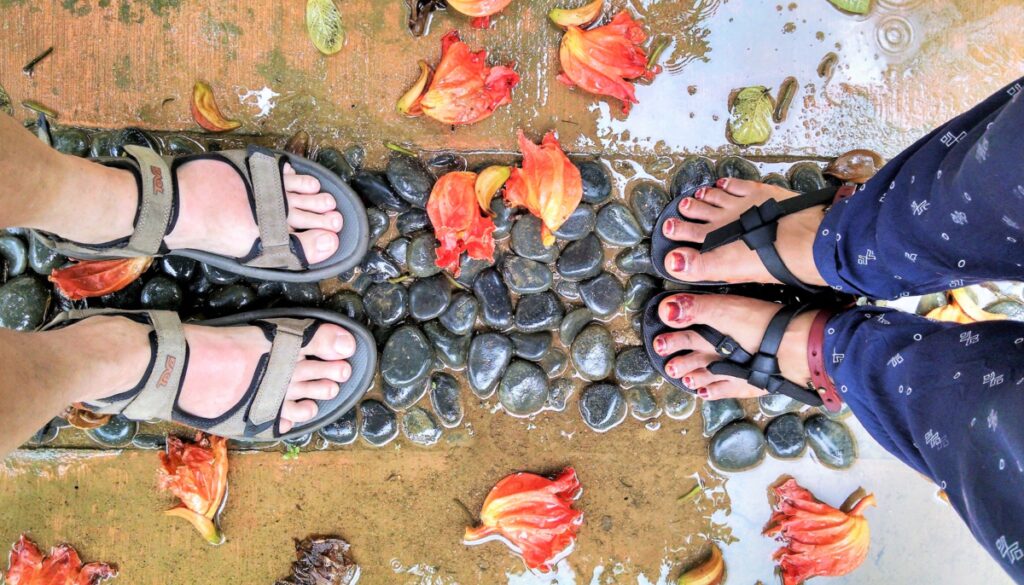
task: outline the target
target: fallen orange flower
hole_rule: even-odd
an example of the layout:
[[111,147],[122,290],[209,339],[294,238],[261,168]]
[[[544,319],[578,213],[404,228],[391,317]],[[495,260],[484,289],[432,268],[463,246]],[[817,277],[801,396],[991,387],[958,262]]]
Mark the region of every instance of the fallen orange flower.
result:
[[447,0],[448,6],[460,13],[469,16],[474,17],[471,24],[474,28],[485,29],[490,26],[490,17],[500,12],[510,4],[512,0]]
[[493,220],[483,214],[475,189],[478,178],[476,173],[463,171],[445,174],[435,183],[427,203],[427,213],[440,245],[436,251],[436,265],[443,269],[451,269],[457,278],[460,271],[459,258],[463,252],[476,259],[494,260],[494,246],[493,233],[496,228]]
[[116,577],[118,573],[117,568],[104,563],[93,562],[83,565],[77,551],[68,544],[62,544],[52,549],[49,554],[44,556],[35,544],[23,534],[12,548],[9,558],[9,567],[5,576],[7,585],[95,585],[105,580]]
[[182,501],[179,505],[165,512],[165,514],[180,517],[190,521],[200,533],[212,545],[222,544],[225,538],[218,525],[218,517],[226,502],[228,465],[227,456],[227,442],[225,438],[197,433],[195,443],[185,443],[175,436],[168,436],[165,452],[159,454],[162,465],[158,477],[159,489],[169,491]]
[[[458,125],[475,123],[488,117],[500,106],[511,102],[511,91],[520,81],[519,75],[509,66],[487,67],[486,62],[486,50],[474,52],[461,40],[457,31],[452,31],[442,37],[442,52],[441,59],[428,86],[425,81],[429,74],[429,66],[421,62],[421,73],[415,85],[398,101],[398,109],[409,116],[425,115],[446,124]],[[427,90],[417,97],[416,90],[425,86]]]
[[576,534],[583,521],[583,512],[572,509],[572,505],[582,492],[574,469],[568,466],[553,480],[530,473],[518,473],[507,476],[497,483],[487,496],[481,514],[481,527],[467,528],[464,535],[464,543],[468,545],[480,544],[493,539],[500,539],[522,558],[529,569],[548,573],[556,563],[570,553],[575,543]]
[[862,513],[867,506],[877,504],[874,496],[869,494],[860,499],[846,512],[832,507],[817,500],[813,495],[791,478],[772,489],[777,499],[772,517],[764,531],[764,535],[775,535],[785,545],[774,553],[773,558],[779,562],[784,585],[798,585],[811,577],[845,575],[857,568],[866,558],[870,541],[869,526]]
[[562,72],[557,79],[570,87],[577,86],[590,93],[612,97],[623,102],[623,112],[628,114],[632,104],[638,103],[633,82],[639,79],[652,80],[660,70],[659,66],[648,67],[648,57],[641,45],[647,37],[642,24],[634,20],[627,11],[622,11],[615,16],[610,23],[586,31],[576,26],[569,25],[562,39],[559,54]]
[[547,133],[539,146],[531,142],[520,129],[518,136],[518,142],[523,155],[522,167],[513,169],[506,185],[505,198],[507,205],[524,207],[543,221],[542,237],[544,245],[551,245],[555,239],[553,232],[559,228],[579,205],[583,192],[580,171],[564,154],[553,131]]
[[212,132],[222,132],[236,129],[241,126],[241,121],[227,119],[221,112],[215,101],[212,88],[207,84],[198,80],[194,86],[191,104],[191,112],[194,119],[201,127]]
[[67,267],[53,270],[48,280],[55,284],[59,291],[68,299],[75,300],[100,296],[121,290],[136,279],[149,268],[153,260],[150,256],[120,259],[87,261],[81,261]]

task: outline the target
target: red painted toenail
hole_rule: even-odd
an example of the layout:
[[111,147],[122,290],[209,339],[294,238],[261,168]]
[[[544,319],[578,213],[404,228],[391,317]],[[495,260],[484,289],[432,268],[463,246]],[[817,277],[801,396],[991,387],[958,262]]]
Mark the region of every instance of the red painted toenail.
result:
[[683,272],[686,270],[687,264],[685,256],[680,252],[672,252],[668,259],[669,269],[676,272]]
[[692,377],[688,376],[684,376],[683,381],[684,385],[688,387],[692,388]]
[[702,200],[705,196],[707,191],[707,187],[700,187],[694,194],[694,198],[700,200]]
[[707,388],[703,387],[697,390],[698,395],[702,398],[708,398],[709,394]]
[[659,355],[664,353],[666,348],[666,343],[664,339],[659,337],[654,340],[654,346],[655,352],[659,354]]
[[730,179],[728,178],[721,178],[716,182],[716,186],[721,189],[726,189],[729,183]]
[[685,209],[689,207],[691,203],[691,198],[684,198],[680,205],[684,209]]

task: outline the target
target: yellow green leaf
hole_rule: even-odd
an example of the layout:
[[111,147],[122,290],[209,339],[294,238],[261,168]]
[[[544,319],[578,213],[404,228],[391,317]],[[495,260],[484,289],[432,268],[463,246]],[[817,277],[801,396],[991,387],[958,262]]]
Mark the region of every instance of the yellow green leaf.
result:
[[308,32],[315,47],[323,54],[330,55],[338,52],[344,44],[345,38],[345,33],[342,27],[341,16],[333,0],[307,0],[306,13],[306,23]]
[[728,125],[729,137],[731,141],[741,146],[761,144],[767,142],[771,135],[774,106],[769,90],[763,86],[754,86],[741,89],[734,99],[731,109],[731,118]]

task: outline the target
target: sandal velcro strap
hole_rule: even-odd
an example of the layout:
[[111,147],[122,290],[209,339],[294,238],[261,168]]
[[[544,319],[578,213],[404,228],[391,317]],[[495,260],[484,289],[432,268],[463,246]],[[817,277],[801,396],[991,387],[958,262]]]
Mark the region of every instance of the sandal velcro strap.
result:
[[150,148],[132,145],[127,145],[124,150],[137,162],[141,190],[138,213],[134,231],[129,238],[126,249],[142,255],[153,256],[160,253],[161,247],[169,226],[175,202],[174,183],[170,167],[165,159]]
[[266,370],[260,382],[247,415],[248,422],[259,427],[276,421],[279,416],[303,342],[305,330],[314,322],[308,319],[274,319],[268,321],[276,326],[269,358]]
[[282,163],[280,154],[270,150],[250,145],[248,151],[247,166],[251,182],[257,224],[260,232],[258,255],[245,263],[250,266],[295,269],[303,268],[304,263],[296,253],[287,223],[288,208],[282,178]]

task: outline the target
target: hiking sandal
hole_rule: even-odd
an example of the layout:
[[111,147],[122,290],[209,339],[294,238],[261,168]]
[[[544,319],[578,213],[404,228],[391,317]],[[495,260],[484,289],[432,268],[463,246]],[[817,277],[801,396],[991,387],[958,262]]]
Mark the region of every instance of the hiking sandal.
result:
[[779,220],[788,215],[816,206],[833,204],[852,195],[856,188],[850,184],[839,187],[831,186],[817,191],[801,194],[782,201],[771,199],[742,213],[739,219],[710,232],[702,245],[671,240],[664,235],[663,226],[668,219],[695,221],[683,217],[679,212],[679,206],[683,199],[693,196],[699,186],[693,190],[678,197],[664,209],[654,228],[651,244],[652,260],[655,270],[662,278],[677,283],[701,286],[721,286],[729,283],[721,281],[683,281],[671,275],[665,267],[667,254],[680,247],[698,248],[702,254],[741,239],[750,249],[755,251],[769,273],[781,283],[810,292],[819,292],[825,288],[805,284],[795,277],[782,260],[775,246]]
[[[809,308],[808,306],[784,306],[774,315],[766,329],[757,352],[751,355],[733,338],[712,327],[700,324],[681,329],[672,328],[662,322],[658,313],[660,304],[665,298],[680,293],[676,291],[662,292],[650,300],[643,311],[642,333],[646,350],[651,362],[666,380],[674,386],[695,395],[696,389],[688,388],[681,380],[669,376],[666,370],[667,362],[676,356],[689,354],[688,350],[664,357],[654,351],[653,343],[655,338],[661,334],[686,330],[695,332],[711,344],[715,352],[722,359],[708,365],[707,370],[714,374],[742,379],[753,386],[773,394],[783,394],[810,406],[823,406],[836,413],[839,409],[840,401],[831,382],[818,381],[827,379],[822,362],[817,375],[812,375],[814,385],[801,385],[782,377],[778,362],[777,353],[787,327],[794,318]],[[824,312],[815,321],[815,327],[823,326],[829,314]],[[814,349],[809,349],[809,360],[812,352],[820,359],[821,349],[820,344]]]
[[[261,357],[248,389],[235,405],[216,418],[202,418],[179,409],[178,402],[189,360],[189,349],[179,316],[173,311],[134,311],[110,309],[91,309],[61,313],[42,330],[54,329],[94,316],[122,316],[150,326],[151,360],[142,381],[133,389],[86,404],[86,408],[101,414],[121,414],[133,420],[161,419],[181,423],[218,436],[244,441],[275,441],[297,438],[329,424],[356,406],[373,382],[377,361],[376,345],[370,332],[355,322],[334,312],[315,309],[264,309],[194,323],[202,326],[221,327],[250,325],[260,327],[272,344],[270,351]],[[322,323],[336,324],[350,332],[356,340],[355,354],[347,359],[352,371],[349,380],[341,384],[339,394],[332,399],[317,400],[318,414],[312,420],[295,424],[286,434],[279,431],[280,414],[301,347],[309,343]]]
[[[336,175],[320,165],[299,156],[251,145],[247,150],[233,150],[178,157],[164,157],[147,147],[130,145],[125,147],[127,157],[90,159],[106,166],[131,171],[135,176],[140,192],[134,232],[128,237],[102,244],[81,244],[33,229],[33,233],[45,245],[69,257],[88,260],[167,255],[187,257],[252,279],[288,282],[316,282],[339,274],[359,264],[368,249],[369,229],[365,207],[352,189]],[[177,171],[183,164],[197,160],[213,160],[225,163],[237,171],[245,186],[259,234],[246,257],[235,258],[193,249],[167,250],[163,240],[173,229],[177,220],[179,205]],[[310,266],[297,236],[289,232],[287,221],[288,208],[282,175],[285,163],[290,163],[297,174],[314,176],[319,180],[323,191],[332,195],[344,220],[339,236],[339,248],[331,257]]]

